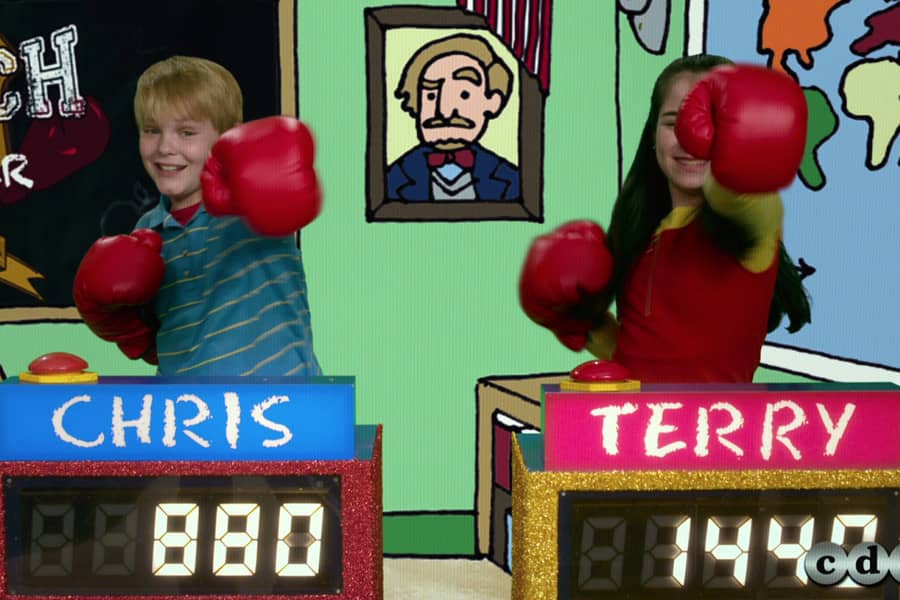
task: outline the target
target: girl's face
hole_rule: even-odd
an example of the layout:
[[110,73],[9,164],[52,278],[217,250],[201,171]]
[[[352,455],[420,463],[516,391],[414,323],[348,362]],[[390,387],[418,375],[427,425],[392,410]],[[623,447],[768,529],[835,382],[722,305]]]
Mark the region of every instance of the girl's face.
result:
[[703,202],[702,187],[708,167],[708,161],[695,158],[682,149],[675,135],[675,120],[683,99],[705,73],[684,72],[675,76],[671,82],[662,102],[656,128],[655,143],[656,158],[662,171],[667,177],[672,198],[673,206],[696,206]]

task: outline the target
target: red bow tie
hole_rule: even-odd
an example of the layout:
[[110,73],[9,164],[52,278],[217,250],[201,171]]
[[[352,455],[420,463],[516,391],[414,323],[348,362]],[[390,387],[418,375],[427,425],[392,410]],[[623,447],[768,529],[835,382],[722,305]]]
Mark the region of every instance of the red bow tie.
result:
[[474,152],[470,149],[461,149],[456,151],[444,152],[432,152],[427,155],[427,160],[430,167],[439,167],[448,163],[455,163],[461,167],[466,169],[471,168],[474,164]]

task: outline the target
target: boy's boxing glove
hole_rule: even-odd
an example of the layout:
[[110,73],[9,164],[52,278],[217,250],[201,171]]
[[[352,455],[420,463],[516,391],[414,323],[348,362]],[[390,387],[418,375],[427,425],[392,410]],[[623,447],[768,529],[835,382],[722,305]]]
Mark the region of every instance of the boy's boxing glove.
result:
[[151,305],[163,280],[165,267],[161,254],[162,241],[158,233],[149,229],[138,229],[131,234],[101,238],[92,245],[80,263],[74,280],[73,295],[77,309],[88,327],[102,339],[116,343],[125,355],[132,359],[143,358],[152,364],[156,364],[156,324],[146,322],[148,314],[152,315]]
[[316,218],[321,208],[321,194],[314,166],[314,143],[311,133],[303,123],[290,117],[276,116],[249,122],[238,126],[222,134],[212,148],[201,175],[203,197],[207,211],[213,216],[240,215],[254,231],[264,236],[285,236],[303,227]]
[[551,330],[564,345],[575,352],[584,349],[590,331],[597,326],[597,316],[605,314],[606,306],[597,306],[608,289],[613,273],[613,258],[606,245],[603,229],[596,223],[584,220],[568,222],[550,233],[535,239],[529,248],[519,280],[519,297],[523,310],[531,320]]
[[675,133],[682,148],[695,157],[710,160],[712,175],[724,187],[739,193],[758,193],[775,191],[789,185],[799,168],[805,147],[807,124],[807,104],[802,90],[794,80],[785,74],[755,65],[729,65],[713,68],[688,94],[681,105],[675,124]]

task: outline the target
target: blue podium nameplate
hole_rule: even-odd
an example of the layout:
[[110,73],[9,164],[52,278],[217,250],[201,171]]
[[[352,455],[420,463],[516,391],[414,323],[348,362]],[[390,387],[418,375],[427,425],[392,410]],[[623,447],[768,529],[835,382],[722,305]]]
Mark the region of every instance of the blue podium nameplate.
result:
[[0,460],[337,460],[354,458],[355,397],[353,377],[292,378],[288,377],[178,378],[148,377],[101,377],[96,384],[45,384],[21,383],[14,377],[0,385]]

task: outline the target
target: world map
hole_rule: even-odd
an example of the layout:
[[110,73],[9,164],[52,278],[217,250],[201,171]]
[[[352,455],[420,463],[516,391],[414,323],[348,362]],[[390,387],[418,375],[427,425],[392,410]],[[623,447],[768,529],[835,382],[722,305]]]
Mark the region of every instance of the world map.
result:
[[785,209],[784,242],[795,263],[800,263],[812,304],[812,324],[791,335],[782,328],[770,334],[766,341],[850,362],[900,369],[900,313],[900,279],[896,265],[900,259],[900,236],[896,233],[900,212],[900,0],[706,0],[705,51],[730,57],[734,61],[767,65],[794,78],[804,91],[808,107],[808,139],[797,180],[781,193]]
[[[870,126],[867,165],[870,169],[882,168],[900,129],[900,62],[894,58],[871,60],[864,58],[845,66],[839,90],[843,99],[843,112],[849,117],[865,120]],[[807,68],[815,67],[812,51],[828,44],[833,37],[828,20],[833,10],[850,0],[768,0],[765,4],[765,12],[760,21],[760,49],[770,54],[769,66],[797,78],[795,73],[785,64],[787,54],[794,51],[800,64]],[[837,130],[838,118],[825,93],[816,87],[805,87],[804,91],[809,109],[808,140],[799,176],[810,189],[819,189],[825,184],[825,177],[816,158],[816,150]],[[862,57],[889,44],[900,44],[900,3],[896,2],[892,6],[870,15],[865,21],[868,31],[853,42],[849,50]]]

